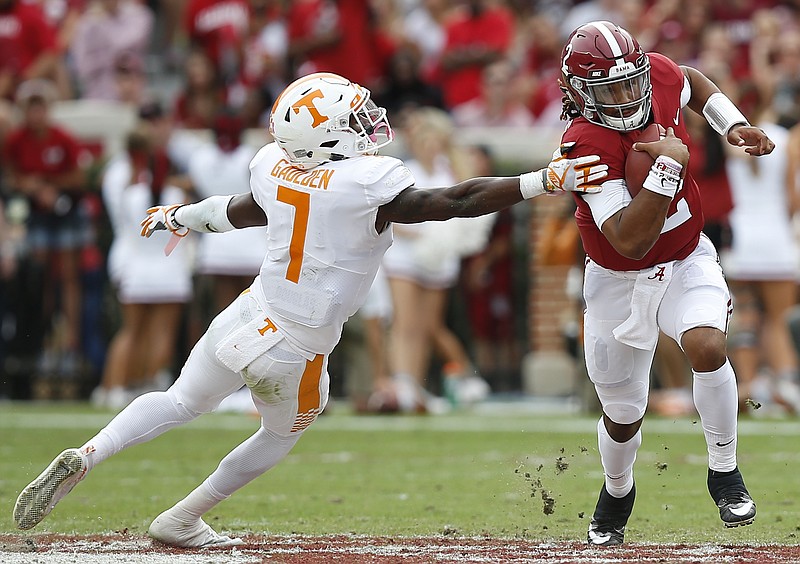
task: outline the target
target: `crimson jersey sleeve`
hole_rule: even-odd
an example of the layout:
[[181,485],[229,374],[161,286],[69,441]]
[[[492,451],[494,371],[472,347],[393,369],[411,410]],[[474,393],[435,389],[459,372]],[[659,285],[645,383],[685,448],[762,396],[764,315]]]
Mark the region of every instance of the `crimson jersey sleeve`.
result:
[[633,143],[632,136],[618,131],[592,124],[582,117],[571,122],[562,136],[562,143],[574,141],[575,145],[569,154],[570,159],[590,155],[600,155],[600,162],[609,166],[607,180],[624,179],[625,164],[626,156]]

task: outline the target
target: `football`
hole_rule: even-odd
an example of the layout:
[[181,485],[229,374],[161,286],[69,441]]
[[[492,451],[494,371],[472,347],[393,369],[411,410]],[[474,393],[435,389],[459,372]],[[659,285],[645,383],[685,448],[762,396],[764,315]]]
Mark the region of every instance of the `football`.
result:
[[[637,151],[631,149],[627,156],[625,164],[625,177],[627,188],[632,197],[635,197],[638,192],[642,189],[642,185],[649,172],[654,160],[647,152]],[[665,136],[666,131],[660,124],[654,123],[645,128],[635,140],[635,142],[647,142],[656,141]]]

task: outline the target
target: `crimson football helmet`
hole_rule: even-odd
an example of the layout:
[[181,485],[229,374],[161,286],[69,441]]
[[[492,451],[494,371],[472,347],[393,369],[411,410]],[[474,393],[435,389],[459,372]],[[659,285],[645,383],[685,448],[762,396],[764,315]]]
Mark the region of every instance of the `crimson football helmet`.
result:
[[632,35],[622,28],[608,21],[596,21],[585,24],[572,32],[562,53],[561,64],[561,88],[580,113],[590,122],[619,131],[628,131],[638,129],[648,121],[651,105],[650,63],[648,58]]
[[375,105],[369,90],[341,76],[331,73],[315,73],[296,80],[286,88],[276,100],[272,109],[269,122],[270,133],[293,166],[306,170],[328,161],[375,153],[393,140],[393,133],[386,116],[386,110]]

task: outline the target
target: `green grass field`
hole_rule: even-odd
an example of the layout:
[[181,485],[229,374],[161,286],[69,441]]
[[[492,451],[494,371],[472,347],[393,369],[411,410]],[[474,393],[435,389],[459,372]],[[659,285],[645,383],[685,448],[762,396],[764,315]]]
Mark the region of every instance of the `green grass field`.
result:
[[[438,535],[447,530],[458,534],[566,540],[583,539],[602,479],[594,434],[595,416],[529,414],[512,409],[422,417],[368,417],[348,415],[344,409],[334,409],[311,428],[284,462],[217,507],[208,517],[215,528],[239,533],[288,534]],[[674,420],[649,418],[644,423],[644,440],[636,466],[638,498],[625,539],[632,542],[797,544],[800,539],[800,421],[740,421],[740,467],[760,510],[756,525],[725,531],[705,487],[706,459],[700,424],[691,418]],[[126,450],[96,468],[34,531],[87,534],[120,531],[143,534],[152,518],[189,492],[212,471],[223,456],[258,427],[257,419],[244,415],[211,414],[143,445]],[[82,444],[113,416],[78,404],[19,404],[0,404],[0,531],[14,531],[11,511],[18,492],[63,448]],[[556,501],[551,514],[545,513],[542,492]]]

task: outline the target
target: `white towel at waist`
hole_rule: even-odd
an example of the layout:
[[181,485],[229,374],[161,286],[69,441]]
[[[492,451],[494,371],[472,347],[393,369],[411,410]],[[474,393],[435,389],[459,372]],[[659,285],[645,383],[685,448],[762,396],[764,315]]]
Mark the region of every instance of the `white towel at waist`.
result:
[[259,357],[285,338],[269,320],[260,317],[252,320],[233,332],[220,343],[216,350],[216,356],[225,366],[235,372],[240,372]]
[[631,303],[631,312],[628,318],[613,330],[613,334],[617,341],[635,348],[646,350],[653,349],[656,345],[658,337],[657,315],[660,304],[666,291],[672,275],[673,263],[668,262],[640,271],[634,282]]

